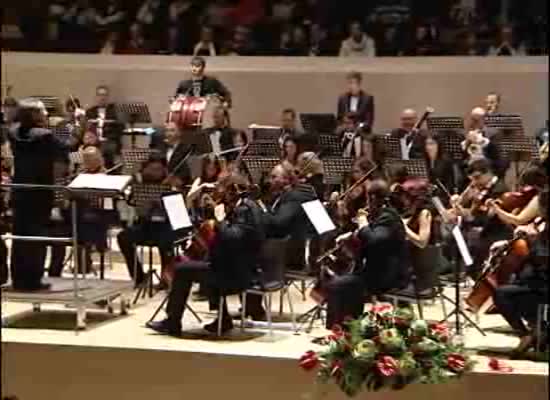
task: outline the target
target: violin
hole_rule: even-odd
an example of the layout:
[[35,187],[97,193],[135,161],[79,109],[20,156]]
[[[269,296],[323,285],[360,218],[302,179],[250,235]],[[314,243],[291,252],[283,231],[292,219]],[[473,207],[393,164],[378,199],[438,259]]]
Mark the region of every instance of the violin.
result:
[[508,212],[512,212],[515,210],[520,210],[527,206],[527,205],[538,193],[538,189],[533,186],[525,186],[518,191],[512,192],[507,192],[501,195],[501,197],[496,201],[500,208],[504,211]]

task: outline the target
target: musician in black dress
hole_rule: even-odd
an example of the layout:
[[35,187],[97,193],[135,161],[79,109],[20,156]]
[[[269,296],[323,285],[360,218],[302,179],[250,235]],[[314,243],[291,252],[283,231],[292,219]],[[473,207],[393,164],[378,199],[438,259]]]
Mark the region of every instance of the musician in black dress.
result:
[[[531,229],[524,229],[530,236],[529,244],[530,252],[525,265],[518,278],[511,284],[497,288],[494,297],[494,301],[498,310],[509,324],[520,337],[520,342],[511,355],[518,358],[535,345],[537,338],[547,346],[548,337],[536,338],[537,313],[539,305],[548,304],[548,252],[549,248],[548,223],[548,186],[541,192],[539,200],[540,212],[544,226],[540,233]],[[547,328],[543,328],[541,333],[548,332]]]
[[459,178],[458,173],[455,173],[455,169],[453,165],[453,161],[446,155],[439,136],[433,134],[429,134],[425,137],[423,149],[423,155],[426,165],[430,182],[434,185],[443,185],[448,193],[453,193],[455,189],[459,187]]
[[393,289],[399,289],[405,287],[408,282],[408,271],[406,237],[405,230],[399,214],[388,204],[389,192],[388,184],[381,179],[377,179],[370,184],[368,191],[368,220],[366,213],[360,213],[357,219],[359,227],[356,231],[340,236],[336,241],[349,240],[353,237],[360,242],[360,266],[351,274],[335,278],[328,284],[327,311],[327,328],[340,324],[348,317],[357,318],[362,314],[365,300],[368,296],[381,295]]
[[210,95],[216,95],[221,97],[224,107],[231,107],[232,100],[230,91],[217,79],[211,76],[205,75],[204,71],[206,66],[206,62],[204,58],[198,56],[192,57],[191,66],[191,70],[192,78],[190,79],[181,81],[176,90],[176,95],[181,95],[197,97],[202,97]]
[[123,126],[118,120],[115,104],[109,101],[110,92],[108,86],[101,85],[96,88],[96,104],[92,107],[86,110],[86,119],[89,125],[99,138],[101,143],[101,148],[105,161],[106,168],[114,167],[115,157],[120,154],[121,149],[122,131]]
[[[207,282],[212,302],[218,301],[219,296],[239,292],[249,287],[255,278],[259,252],[265,237],[265,232],[262,225],[261,210],[258,205],[244,194],[248,188],[248,184],[244,178],[238,175],[229,175],[220,182],[218,195],[222,198],[222,203],[216,207],[217,235],[214,243],[209,252],[209,259],[205,261],[187,261],[176,267],[166,310],[168,318],[159,322],[150,322],[146,326],[160,333],[175,336],[181,336],[181,321],[193,282]],[[223,301],[222,331],[226,332],[233,328],[233,324],[227,310],[227,302]],[[218,324],[216,321],[204,327],[207,331],[216,332]]]

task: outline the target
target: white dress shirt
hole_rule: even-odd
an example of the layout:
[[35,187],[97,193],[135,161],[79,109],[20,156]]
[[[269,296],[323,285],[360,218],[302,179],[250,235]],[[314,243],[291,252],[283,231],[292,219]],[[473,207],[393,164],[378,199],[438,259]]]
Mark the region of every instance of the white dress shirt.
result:
[[212,151],[216,154],[222,153],[221,152],[221,146],[220,141],[221,135],[221,131],[218,130],[213,132],[209,135]]
[[350,112],[354,112],[354,113],[358,111],[359,99],[359,97],[357,96],[350,96],[350,101],[349,108]]

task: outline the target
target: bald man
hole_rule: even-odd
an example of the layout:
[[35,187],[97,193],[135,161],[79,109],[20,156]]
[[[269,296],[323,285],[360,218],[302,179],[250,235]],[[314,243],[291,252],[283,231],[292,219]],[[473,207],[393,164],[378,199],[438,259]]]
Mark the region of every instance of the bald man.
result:
[[423,150],[426,131],[421,129],[416,130],[414,129],[415,125],[418,121],[418,115],[415,109],[408,108],[403,110],[400,116],[400,127],[392,130],[390,135],[400,140],[401,148],[401,158],[406,159],[421,158],[423,155]]

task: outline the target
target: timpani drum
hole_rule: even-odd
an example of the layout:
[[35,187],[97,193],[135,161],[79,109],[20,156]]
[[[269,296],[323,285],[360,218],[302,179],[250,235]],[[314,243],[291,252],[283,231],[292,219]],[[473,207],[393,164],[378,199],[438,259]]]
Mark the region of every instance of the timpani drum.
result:
[[174,122],[181,129],[205,129],[214,126],[213,119],[214,110],[222,104],[217,96],[200,97],[184,96],[179,96],[171,103],[167,118],[167,122]]

